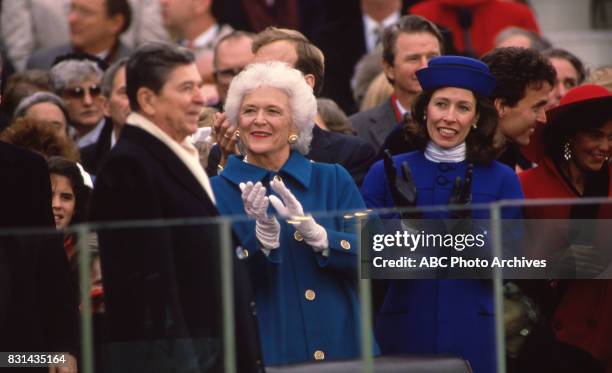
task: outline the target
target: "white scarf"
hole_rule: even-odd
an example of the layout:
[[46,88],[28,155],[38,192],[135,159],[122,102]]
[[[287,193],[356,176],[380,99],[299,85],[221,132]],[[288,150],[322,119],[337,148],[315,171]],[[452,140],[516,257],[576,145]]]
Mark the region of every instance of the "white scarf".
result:
[[199,161],[199,156],[197,150],[190,141],[188,136],[180,143],[174,140],[156,125],[145,117],[135,112],[130,114],[127,120],[127,124],[140,128],[158,139],[166,145],[185,165],[202,187],[214,204],[216,204],[215,197],[211,187],[209,179]]
[[430,141],[427,146],[424,153],[425,157],[430,161],[437,163],[456,163],[464,161],[466,157],[466,148],[465,141],[459,144],[452,148],[448,149],[442,148],[431,141]]

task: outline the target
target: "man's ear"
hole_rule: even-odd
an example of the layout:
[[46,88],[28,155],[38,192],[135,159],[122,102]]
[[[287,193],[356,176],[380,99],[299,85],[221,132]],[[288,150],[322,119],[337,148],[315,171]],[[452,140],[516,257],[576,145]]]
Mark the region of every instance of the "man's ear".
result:
[[313,74],[306,74],[304,77],[305,80],[308,85],[314,90],[315,85],[316,81],[316,80]]
[[110,18],[110,29],[115,36],[116,34],[118,38],[120,34],[122,29],[123,28],[126,21],[125,17],[121,14],[116,14]]
[[383,71],[385,75],[389,81],[394,81],[395,79],[394,74],[394,70],[393,66],[388,63],[387,61],[383,60],[382,59],[382,63]]
[[143,113],[149,116],[153,116],[156,112],[155,105],[157,97],[155,93],[151,89],[144,87],[140,87],[137,92],[137,101]]
[[501,101],[503,100],[499,98],[495,98],[497,99],[494,99],[494,105],[498,113],[499,118],[503,118],[505,115],[507,106]]

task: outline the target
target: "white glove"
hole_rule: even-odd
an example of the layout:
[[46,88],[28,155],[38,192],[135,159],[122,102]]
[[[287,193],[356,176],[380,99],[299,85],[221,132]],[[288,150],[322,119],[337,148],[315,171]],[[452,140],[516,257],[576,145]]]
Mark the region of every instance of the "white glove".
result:
[[299,231],[306,243],[313,247],[314,251],[321,252],[328,248],[328,238],[326,230],[314,220],[310,214],[305,215],[301,204],[286,186],[283,182],[274,178],[270,184],[271,188],[282,198],[282,202],[278,197],[272,195],[268,199],[280,216],[293,221],[292,223],[297,231]]
[[267,214],[267,209],[269,205],[269,200],[266,194],[266,189],[259,181],[255,184],[250,182],[238,184],[243,194],[241,195],[245,210],[248,216],[256,220],[256,227],[255,232],[257,238],[263,247],[268,250],[275,249],[280,246],[279,240],[280,234],[280,225],[275,217],[269,217]]

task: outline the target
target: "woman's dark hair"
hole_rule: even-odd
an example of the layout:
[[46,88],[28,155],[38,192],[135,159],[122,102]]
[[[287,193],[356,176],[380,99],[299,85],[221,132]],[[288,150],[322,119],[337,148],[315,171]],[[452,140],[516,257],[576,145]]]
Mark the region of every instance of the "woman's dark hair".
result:
[[81,171],[75,162],[70,161],[61,157],[56,156],[48,158],[47,161],[50,175],[54,174],[67,177],[69,180],[75,195],[75,212],[70,223],[72,225],[87,221],[88,217],[90,200],[91,194],[91,190],[85,185]]
[[[566,142],[574,139],[579,132],[585,133],[597,130],[603,126],[607,121],[612,120],[612,116],[593,117],[586,121],[583,111],[574,111],[566,114],[562,119],[563,122],[558,125],[554,125],[548,124],[544,126],[540,139],[540,143],[542,144],[547,155],[556,162],[563,161],[564,146]],[[571,123],[580,123],[580,125],[571,125]]]
[[40,154],[44,157],[60,156],[70,161],[79,161],[80,157],[78,148],[74,142],[66,136],[59,135],[55,129],[41,122],[31,119],[22,117],[17,119],[8,127],[0,133],[0,140],[9,143],[20,146]]
[[[476,113],[478,116],[477,129],[471,129],[465,140],[466,144],[466,159],[477,164],[488,164],[495,160],[503,149],[504,142],[503,137],[498,131],[498,113],[491,100],[487,97],[474,93],[476,100]],[[430,139],[425,118],[427,107],[434,93],[437,89],[423,91],[417,98],[412,109],[413,119],[406,127],[407,136],[411,139],[416,149],[424,151]]]

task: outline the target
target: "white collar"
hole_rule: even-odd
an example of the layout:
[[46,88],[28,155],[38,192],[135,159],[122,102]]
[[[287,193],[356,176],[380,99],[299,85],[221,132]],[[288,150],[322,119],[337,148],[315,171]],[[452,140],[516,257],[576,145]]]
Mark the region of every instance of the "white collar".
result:
[[404,118],[405,114],[408,113],[408,110],[403,107],[399,100],[395,100],[396,104],[397,107],[400,113],[401,118]]
[[465,141],[459,144],[452,148],[448,149],[442,148],[430,140],[424,152],[425,157],[430,161],[437,163],[458,163],[464,161],[466,157],[466,148]]
[[363,14],[364,33],[366,44],[366,48],[368,53],[372,52],[376,46],[376,41],[375,30],[381,27],[385,28],[395,23],[399,20],[400,16],[400,12],[396,11],[379,23],[367,14]]
[[96,143],[98,140],[105,123],[105,118],[103,117],[94,128],[86,134],[77,140],[77,146],[80,148]]
[[[195,49],[207,49],[212,48],[215,40],[220,28],[218,23],[215,23],[196,37],[191,42],[191,47]],[[182,45],[189,45],[189,40],[183,40]]]

